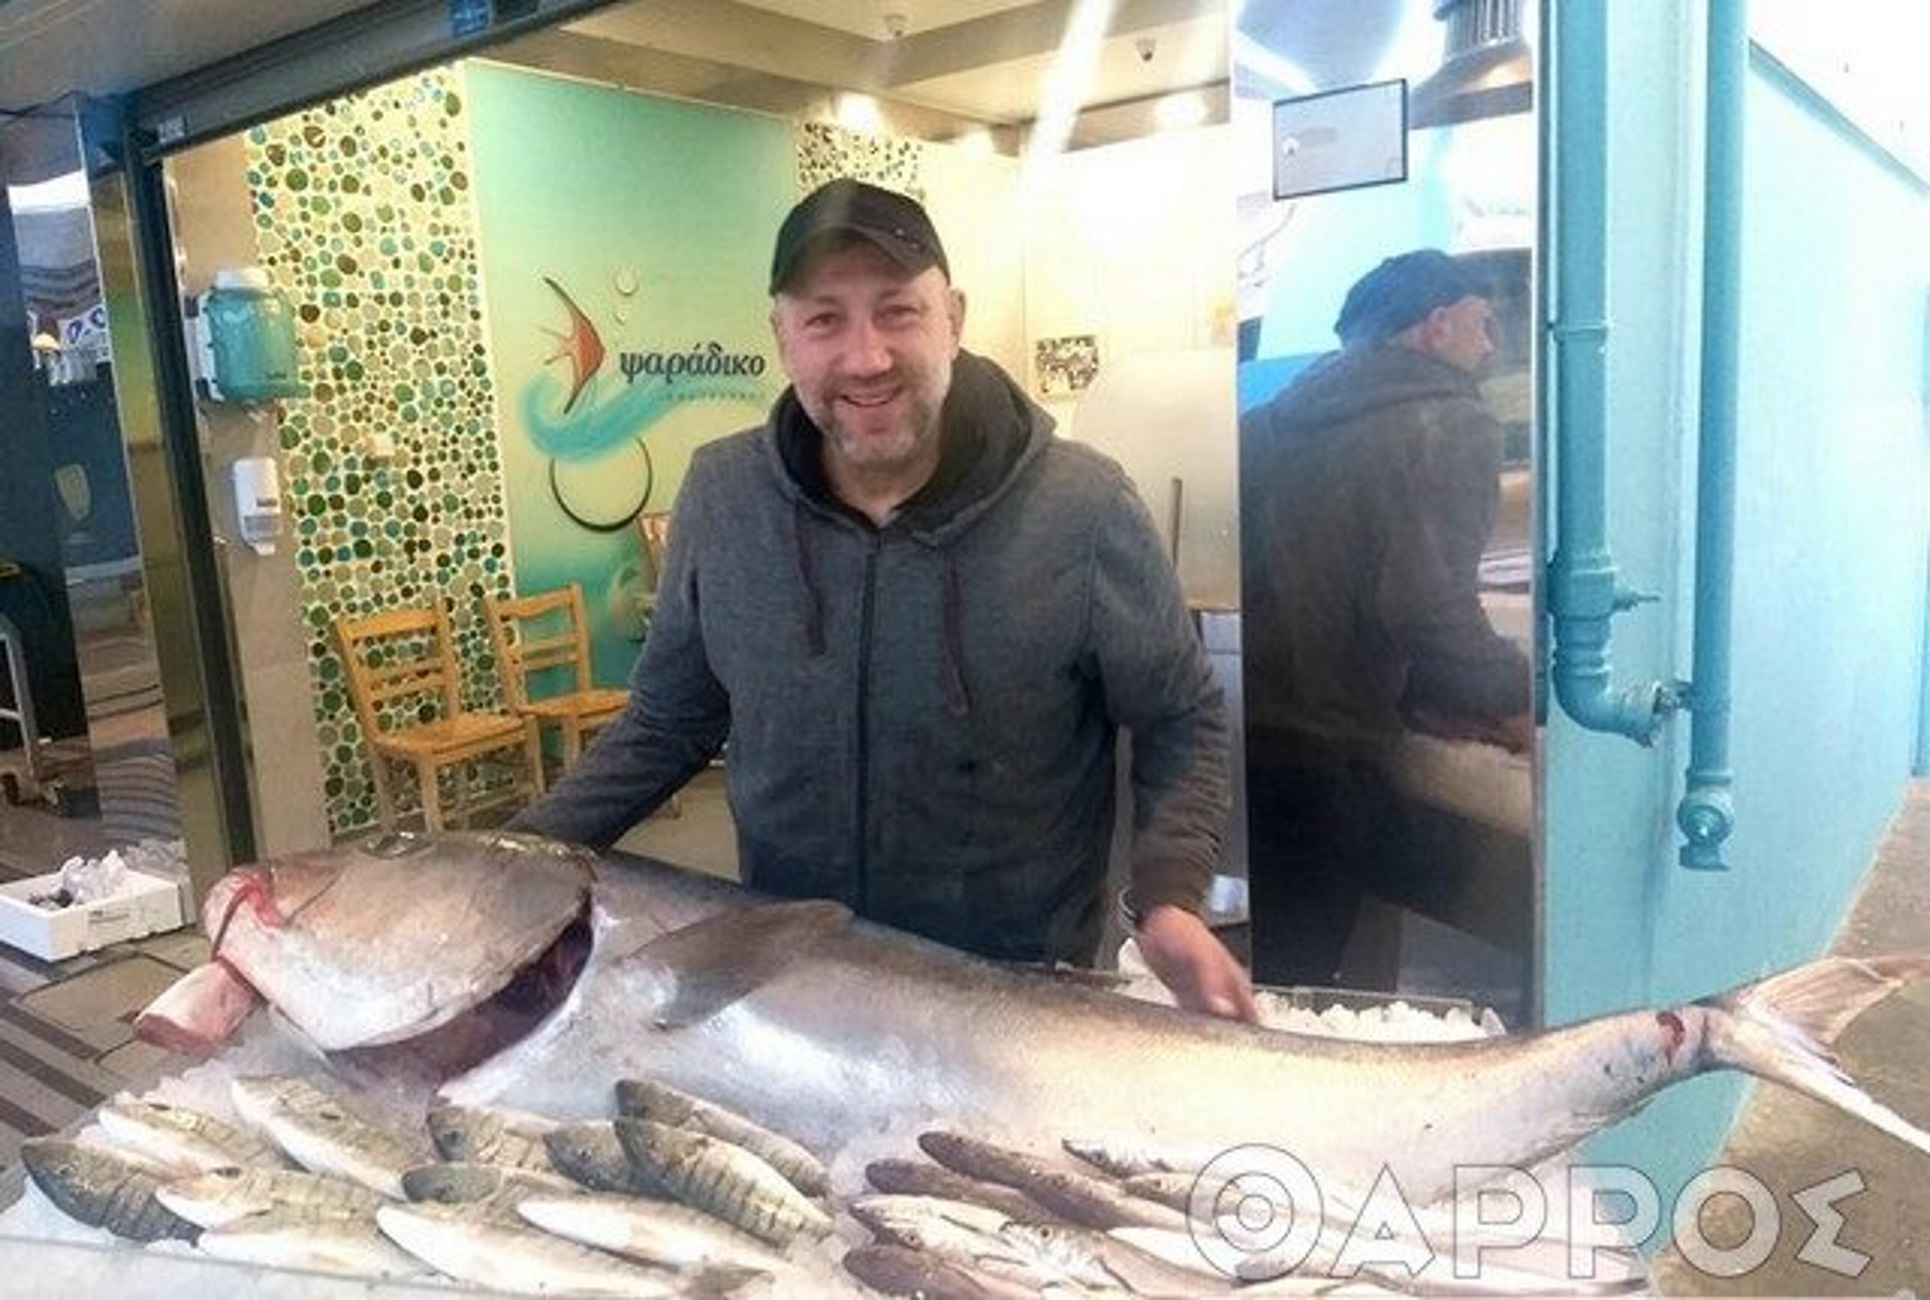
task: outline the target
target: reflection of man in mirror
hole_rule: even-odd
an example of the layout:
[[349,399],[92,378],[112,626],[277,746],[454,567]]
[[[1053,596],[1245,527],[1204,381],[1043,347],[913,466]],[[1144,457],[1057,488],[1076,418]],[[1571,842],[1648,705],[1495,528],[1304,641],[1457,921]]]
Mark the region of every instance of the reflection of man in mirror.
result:
[[1350,289],[1334,327],[1343,344],[1242,420],[1243,652],[1246,670],[1255,979],[1271,983],[1333,983],[1366,881],[1372,875],[1397,812],[1382,763],[1402,731],[1413,730],[1525,749],[1530,741],[1530,669],[1522,652],[1494,631],[1479,598],[1477,568],[1495,522],[1503,435],[1480,395],[1479,377],[1494,349],[1491,306],[1482,277],[1442,251],[1420,250],[1385,260]]

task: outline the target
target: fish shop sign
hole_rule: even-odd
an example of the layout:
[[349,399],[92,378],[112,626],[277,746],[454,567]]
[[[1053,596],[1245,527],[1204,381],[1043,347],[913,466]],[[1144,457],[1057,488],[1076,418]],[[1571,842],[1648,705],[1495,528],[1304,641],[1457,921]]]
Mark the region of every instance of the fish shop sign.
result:
[[[1662,1222],[1662,1196],[1645,1173],[1622,1165],[1575,1165],[1566,1170],[1566,1222],[1550,1223],[1549,1196],[1532,1173],[1512,1166],[1476,1165],[1457,1167],[1452,1207],[1417,1210],[1408,1204],[1392,1172],[1384,1166],[1364,1201],[1326,1196],[1308,1166],[1278,1148],[1247,1144],[1222,1153],[1199,1172],[1187,1206],[1188,1229],[1202,1256],[1227,1276],[1250,1282],[1321,1273],[1338,1280],[1433,1273],[1448,1262],[1456,1279],[1481,1280],[1484,1258],[1548,1240],[1566,1244],[1566,1274],[1572,1280],[1596,1280],[1605,1255],[1625,1255],[1651,1238]],[[1693,1177],[1677,1198],[1670,1217],[1671,1242],[1686,1262],[1707,1276],[1742,1278],[1768,1262],[1782,1233],[1782,1217],[1775,1195],[1758,1177],[1735,1167],[1715,1166]],[[1835,1205],[1867,1187],[1860,1172],[1847,1171],[1793,1193],[1792,1199],[1810,1222],[1796,1259],[1848,1279],[1860,1276],[1871,1259],[1837,1239],[1847,1220]],[[1703,1210],[1723,1198],[1734,1198],[1744,1212],[1742,1238],[1732,1244],[1713,1242],[1703,1227]],[[1435,1245],[1445,1239],[1447,1259]]]

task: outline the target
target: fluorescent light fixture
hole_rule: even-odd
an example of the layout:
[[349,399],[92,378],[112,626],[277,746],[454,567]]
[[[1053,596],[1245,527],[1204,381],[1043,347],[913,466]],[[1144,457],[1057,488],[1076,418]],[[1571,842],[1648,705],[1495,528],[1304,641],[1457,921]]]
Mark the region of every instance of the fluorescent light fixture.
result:
[[1063,153],[1096,72],[1100,52],[1113,15],[1114,0],[1076,0],[1068,19],[1066,29],[1048,69],[1037,115],[1026,150],[1025,169],[1029,173]]

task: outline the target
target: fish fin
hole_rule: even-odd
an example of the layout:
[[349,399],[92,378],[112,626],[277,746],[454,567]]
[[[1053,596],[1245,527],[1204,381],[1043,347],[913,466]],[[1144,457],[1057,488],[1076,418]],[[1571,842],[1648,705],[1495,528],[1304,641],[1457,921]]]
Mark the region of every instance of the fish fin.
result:
[[670,1029],[701,1023],[778,976],[830,934],[849,924],[852,912],[836,902],[812,900],[765,904],[708,917],[652,940],[625,959],[625,964],[645,966],[662,975],[663,998],[649,1019],[657,1028]]
[[1930,1134],[1864,1093],[1839,1066],[1829,1048],[1837,1034],[1859,1014],[1907,984],[1930,975],[1930,954],[1867,959],[1829,958],[1789,970],[1700,1004],[1712,1013],[1708,1050],[1717,1062],[1765,1078],[1842,1109],[1923,1152],[1930,1153]]

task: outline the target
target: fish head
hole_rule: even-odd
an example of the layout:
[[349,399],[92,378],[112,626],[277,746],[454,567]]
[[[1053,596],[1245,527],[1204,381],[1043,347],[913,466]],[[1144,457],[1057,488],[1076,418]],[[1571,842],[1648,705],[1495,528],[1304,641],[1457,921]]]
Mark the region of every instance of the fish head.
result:
[[223,1166],[186,1178],[170,1179],[154,1192],[158,1201],[176,1215],[205,1227],[259,1209],[272,1207],[273,1202],[253,1189],[249,1170],[240,1166]]
[[504,1189],[504,1178],[501,1170],[493,1166],[452,1161],[422,1166],[404,1171],[400,1178],[403,1190],[410,1202],[430,1202],[444,1204],[465,1204],[485,1201]]
[[481,1109],[454,1105],[432,1107],[427,1116],[427,1126],[436,1149],[447,1161],[465,1161],[478,1159],[477,1151],[501,1136],[502,1123]]
[[623,1117],[613,1121],[613,1128],[624,1151],[635,1164],[652,1171],[671,1169],[698,1159],[714,1144],[714,1140],[700,1134],[650,1120]]
[[469,1067],[534,1026],[568,993],[587,956],[594,857],[587,850],[538,837],[505,833],[445,832],[395,836],[275,859],[232,871],[212,889],[204,918],[222,959],[323,1053],[351,1052],[395,1044],[421,1045],[428,1034],[488,1005],[499,1009],[486,1033],[453,1030],[450,1040],[433,1045],[449,1074]]

